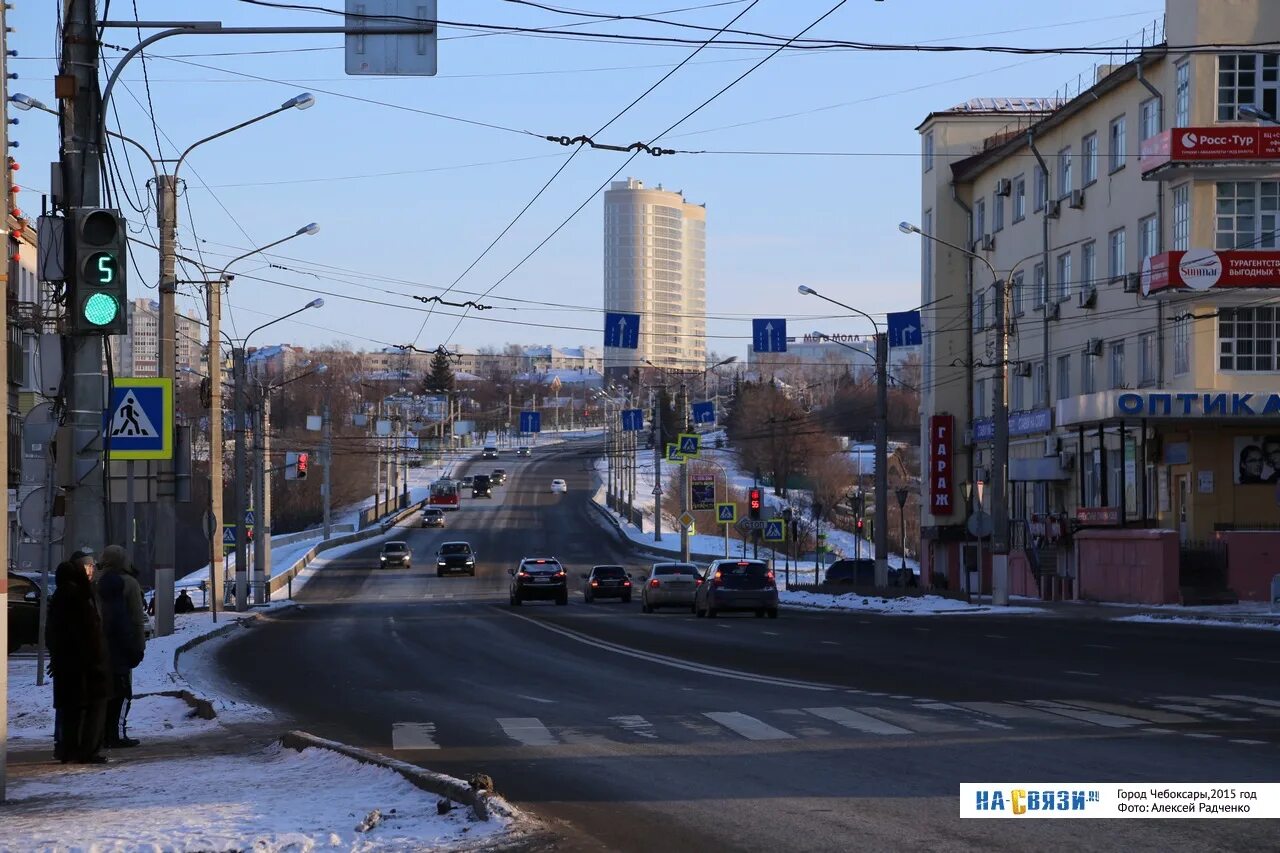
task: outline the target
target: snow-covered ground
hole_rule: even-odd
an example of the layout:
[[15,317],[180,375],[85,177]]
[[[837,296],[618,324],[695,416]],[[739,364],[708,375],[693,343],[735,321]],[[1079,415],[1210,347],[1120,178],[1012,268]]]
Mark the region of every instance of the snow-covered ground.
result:
[[862,611],[889,615],[912,616],[963,615],[1046,615],[1049,611],[1041,607],[1016,606],[994,607],[988,604],[971,603],[934,595],[910,596],[887,598],[850,593],[834,595],[784,589],[780,591],[780,601],[787,606],[817,609]]
[[1169,613],[1145,613],[1136,615],[1117,617],[1111,621],[1129,622],[1192,624],[1207,627],[1249,628],[1251,629],[1280,631],[1280,620],[1242,619],[1232,619],[1214,618],[1210,616],[1198,616]]

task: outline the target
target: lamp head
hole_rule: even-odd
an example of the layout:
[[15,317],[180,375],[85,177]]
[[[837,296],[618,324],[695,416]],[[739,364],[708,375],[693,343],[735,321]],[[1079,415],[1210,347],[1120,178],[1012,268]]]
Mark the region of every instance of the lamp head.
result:
[[9,98],[10,103],[20,110],[27,111],[41,104],[40,102],[28,95],[21,93],[14,93]]
[[918,234],[922,233],[918,227],[906,221],[903,221],[899,223],[898,227],[901,232],[905,234]]
[[316,298],[310,302],[304,307],[308,309],[313,308],[320,308],[324,306],[324,302],[323,298]]
[[306,92],[298,95],[290,99],[282,104],[281,109],[285,109],[294,108],[300,110],[304,110],[309,108],[315,104],[315,98],[312,93]]
[[806,295],[817,295],[817,292],[812,288],[805,285],[800,285],[797,289],[799,294]]
[[295,235],[313,235],[317,233],[319,229],[318,223],[312,222],[298,229],[295,233]]

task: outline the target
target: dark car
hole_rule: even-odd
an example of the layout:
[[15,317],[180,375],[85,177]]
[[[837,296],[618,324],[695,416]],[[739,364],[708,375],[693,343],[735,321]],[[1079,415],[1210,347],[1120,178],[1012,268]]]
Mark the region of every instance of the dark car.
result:
[[506,482],[507,476],[506,470],[502,468],[494,468],[490,476],[492,483],[496,485],[502,485]]
[[630,603],[632,592],[632,582],[624,567],[617,565],[599,565],[593,567],[590,573],[581,576],[584,581],[583,592],[584,602],[590,604],[598,598],[619,598],[624,603]]
[[875,586],[875,560],[870,558],[857,558],[855,559],[841,559],[834,562],[827,568],[825,575],[825,583],[844,584],[860,586]]
[[518,569],[510,569],[509,573],[512,577],[509,593],[511,606],[520,606],[524,601],[535,600],[554,600],[557,605],[567,605],[568,601],[566,571],[556,558],[523,558]]
[[405,541],[388,541],[384,545],[380,554],[380,567],[385,568],[399,567],[411,568],[412,553]]
[[778,593],[773,572],[764,560],[722,559],[711,563],[703,577],[703,583],[697,587],[693,608],[695,615],[713,618],[721,611],[752,611],[759,617],[778,618]]
[[494,446],[484,446],[482,453],[482,458],[487,459],[496,459],[499,455],[497,448]]
[[448,573],[460,572],[475,577],[476,555],[469,544],[460,540],[442,543],[436,554],[436,575],[441,576]]
[[39,586],[31,579],[9,571],[7,575],[8,585],[8,600],[7,604],[8,622],[7,648],[10,654],[16,652],[21,646],[37,644],[39,634],[39,609],[41,592]]
[[472,485],[472,498],[492,498],[492,481],[489,475],[474,475]]
[[516,451],[516,456],[519,457],[527,458],[531,457],[531,449],[526,446],[519,446]]
[[422,514],[422,527],[437,527],[441,528],[445,527],[445,516],[443,510],[432,508],[426,508]]

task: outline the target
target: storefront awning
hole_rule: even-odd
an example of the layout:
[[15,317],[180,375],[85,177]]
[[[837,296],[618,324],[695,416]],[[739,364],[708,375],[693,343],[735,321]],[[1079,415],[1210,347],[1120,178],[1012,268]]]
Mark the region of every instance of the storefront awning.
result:
[[1280,417],[1280,394],[1274,391],[1230,392],[1214,390],[1113,390],[1061,400],[1056,405],[1056,422],[1061,427],[1118,421],[1161,420],[1246,423]]

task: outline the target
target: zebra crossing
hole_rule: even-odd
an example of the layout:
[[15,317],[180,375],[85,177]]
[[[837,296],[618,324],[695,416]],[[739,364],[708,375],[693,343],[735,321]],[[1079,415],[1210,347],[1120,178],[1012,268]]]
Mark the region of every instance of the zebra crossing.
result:
[[434,722],[396,722],[391,729],[393,751],[431,750],[473,744],[478,739],[491,743],[544,748],[586,743],[646,744],[730,740],[753,742],[779,742],[822,737],[899,738],[926,735],[960,736],[1025,731],[1045,732],[1091,730],[1117,733],[1178,734],[1205,739],[1219,739],[1238,744],[1261,745],[1270,741],[1227,733],[1207,733],[1191,729],[1243,722],[1275,729],[1280,701],[1243,695],[1203,697],[1163,696],[1132,704],[1079,699],[944,702],[923,699],[890,708],[883,702],[874,706],[831,705],[761,710],[714,710],[676,714],[617,714],[599,719],[564,722],[531,716],[499,717],[469,725],[465,733]]

